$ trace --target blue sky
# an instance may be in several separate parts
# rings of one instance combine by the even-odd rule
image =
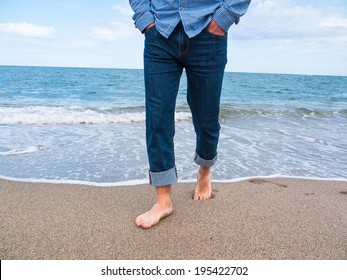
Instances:
[[[131,18],[132,13],[127,0],[105,0],[101,1],[89,0],[0,0],[0,65],[30,65],[123,68],[142,68],[143,35],[135,29]],[[253,0],[248,12],[237,26],[232,26],[229,32],[228,62],[227,71],[246,72],[314,74],[331,75],[347,75],[347,0],[322,1],[318,0]]]

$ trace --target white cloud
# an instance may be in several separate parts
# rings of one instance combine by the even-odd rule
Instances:
[[[342,28],[347,30],[347,18],[335,17],[329,17],[320,22],[319,27],[326,28]]]
[[[52,38],[56,30],[52,27],[40,26],[35,24],[24,22],[18,22],[16,23],[0,23],[0,31],[14,34],[26,37],[35,38]]]
[[[306,41],[324,43],[324,38],[327,43],[334,42],[338,43],[345,42],[345,38],[347,33],[347,18],[336,9],[332,7],[327,10],[316,6],[295,5],[292,0],[253,0],[248,13],[237,28],[233,29],[232,33],[239,39],[264,40],[280,40],[289,39],[294,42],[299,42]]]
[[[122,5],[116,4],[111,8],[118,11],[119,11],[119,13],[123,15],[128,17],[133,15],[134,13],[130,7],[129,5]]]
[[[114,21],[110,23],[107,27],[101,26],[103,27],[99,26],[93,27],[90,33],[91,36],[96,39],[107,42],[111,42],[119,40],[125,38],[133,36],[133,35],[137,33],[133,25]]]

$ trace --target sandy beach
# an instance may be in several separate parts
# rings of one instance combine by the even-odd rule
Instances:
[[[0,180],[0,259],[170,259],[334,259],[347,260],[347,182],[278,178],[280,179],[254,179],[233,183],[214,183],[214,198],[208,201],[193,201],[191,197],[195,184],[177,184],[173,189],[174,214],[161,221],[160,224],[149,230],[138,229],[134,223],[134,218],[151,207],[155,199],[154,192],[149,185],[114,187],[96,187],[92,186],[17,182]]]

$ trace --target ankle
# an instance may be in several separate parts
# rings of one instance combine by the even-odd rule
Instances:
[[[211,168],[209,167],[200,166],[199,170],[199,174],[202,175],[209,175],[211,172]]]
[[[169,186],[158,187],[156,188],[157,196],[157,205],[163,207],[170,207],[172,203],[171,202],[171,185],[167,185]]]
[[[161,208],[168,208],[172,206],[172,202],[170,197],[166,198],[167,197],[163,198],[159,198],[158,196],[156,204]]]

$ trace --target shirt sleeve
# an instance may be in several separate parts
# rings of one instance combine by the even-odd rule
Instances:
[[[233,23],[238,24],[240,17],[246,13],[251,0],[224,0],[222,4],[215,12],[212,17],[213,21],[214,20],[226,33],[230,27]]]
[[[146,27],[155,21],[154,16],[151,9],[151,1],[149,0],[129,0],[130,5],[134,12],[134,14],[132,18],[134,21],[136,29],[137,27],[142,33]]]

